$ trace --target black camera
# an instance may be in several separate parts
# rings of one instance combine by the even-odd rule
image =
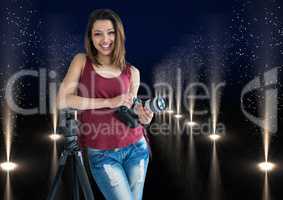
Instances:
[[[133,104],[132,108],[129,108],[125,106],[120,106],[115,112],[116,115],[118,119],[126,125],[131,128],[136,128],[139,124],[139,120],[135,110],[136,110],[136,106],[141,104],[146,108],[154,113],[162,112],[163,111],[168,107],[168,100],[162,97],[154,97],[156,98],[146,100],[142,100],[139,98],[135,98]]]

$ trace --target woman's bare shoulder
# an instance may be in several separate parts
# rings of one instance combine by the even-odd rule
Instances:
[[[85,62],[86,58],[86,54],[84,53],[78,53],[74,56],[73,61],[81,62],[79,63],[83,64]]]
[[[70,66],[71,69],[74,68],[72,69],[77,68],[75,69],[81,71],[83,68],[85,64],[86,60],[86,54],[84,53],[77,53],[73,58],[71,63]]]
[[[132,65],[130,65],[131,70],[138,70],[138,68],[136,66]]]
[[[132,65],[131,64],[130,69],[132,74],[139,74],[140,73],[138,68],[136,66]]]

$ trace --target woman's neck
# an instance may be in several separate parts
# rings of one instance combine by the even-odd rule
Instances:
[[[111,57],[110,56],[98,55],[98,61],[99,61],[101,65],[111,65],[112,64],[111,59]]]

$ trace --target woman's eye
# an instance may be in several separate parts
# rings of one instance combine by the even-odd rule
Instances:
[[[110,35],[115,34],[115,33],[116,32],[113,31],[109,32]]]
[[[99,33],[94,33],[94,36],[98,36],[102,34]]]

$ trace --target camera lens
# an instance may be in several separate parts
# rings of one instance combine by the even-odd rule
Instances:
[[[145,102],[145,106],[150,110],[155,113],[157,112],[161,112],[165,110],[166,108],[167,107],[165,98],[161,97],[155,97],[155,98],[151,100],[152,99],[150,99]]]
[[[166,103],[164,98],[157,98],[156,102],[157,100],[157,105],[160,111],[161,110],[162,111],[166,109]]]

